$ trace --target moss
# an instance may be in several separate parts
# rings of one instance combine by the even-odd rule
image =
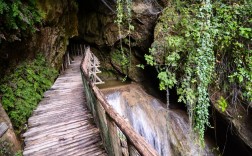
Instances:
[[[129,62],[129,58],[127,58],[127,56],[123,53],[125,52],[120,52],[122,51],[115,49],[117,50],[114,50],[111,54],[111,60],[114,66],[116,66],[119,71],[120,69],[120,72],[125,74],[126,76],[128,73]],[[126,51],[126,49],[122,50],[125,51]]]
[[[58,24],[67,27],[63,27],[66,29],[67,36],[70,36],[78,33],[77,29],[78,23],[77,15],[78,7],[77,2],[73,0],[61,2],[48,0],[39,0],[41,1],[37,1],[37,6],[44,16],[43,15],[43,19],[47,25],[52,25]]]
[[[2,102],[3,106],[11,120],[15,129],[20,133],[24,124],[26,123],[28,118],[36,107],[38,103],[41,99],[44,92],[50,87],[56,76],[57,72],[52,68],[47,65],[45,59],[42,55],[38,55],[36,59],[32,61],[28,61],[24,62],[18,66],[16,68],[12,73],[6,75],[1,83],[0,88],[0,94],[2,94]]]

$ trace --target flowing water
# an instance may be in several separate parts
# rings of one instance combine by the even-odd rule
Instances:
[[[176,110],[169,110],[165,109],[164,104],[150,95],[148,95],[139,85],[133,84],[117,87],[102,89],[108,101],[112,106],[118,113],[129,121],[129,122],[139,134],[143,136],[158,152],[161,156],[182,155],[188,156],[205,155],[215,155],[211,153],[207,144],[206,145],[205,149],[200,149],[198,145],[192,140],[189,129],[188,119],[184,111]]]

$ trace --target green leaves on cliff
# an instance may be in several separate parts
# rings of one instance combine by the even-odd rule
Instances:
[[[187,1],[178,1],[164,10],[155,29],[155,40],[150,51],[150,55],[145,56],[147,64],[156,66],[159,72],[158,78],[160,79],[160,89],[164,90],[168,88],[176,87],[179,95],[179,101],[183,101],[187,105],[191,123],[194,130],[199,136],[200,143],[204,144],[204,132],[208,123],[208,108],[210,100],[208,90],[210,84],[219,86],[219,90],[226,92],[227,101],[237,104],[239,96],[249,102],[252,102],[252,59],[251,55],[252,33],[252,1],[235,3],[234,4],[217,1],[211,4],[210,0],[203,0],[199,3],[195,2],[191,5],[187,5]],[[222,110],[226,109],[226,103],[222,100],[220,105]]]
[[[230,5],[224,4],[217,2],[215,3],[214,8],[216,11],[215,16],[217,17],[213,19],[213,22],[216,26],[218,32],[216,36],[215,46],[216,58],[217,59],[216,68],[217,79],[216,83],[220,89],[220,90],[224,92],[228,98],[227,100],[232,104],[236,104],[240,103],[239,97],[244,101],[251,102],[252,100],[252,58],[251,56],[252,52],[251,48],[252,44],[252,2],[248,0],[247,2]]]
[[[41,23],[42,17],[43,14],[36,8],[36,0],[32,1],[32,0],[27,1],[23,0],[11,0],[13,1],[7,0],[0,0],[0,41],[3,40],[10,41],[21,40],[22,37],[28,34],[36,31],[36,24],[37,24]]]
[[[12,74],[6,75],[3,81],[0,86],[0,93],[2,96],[2,104],[4,108],[9,116],[15,128],[20,131],[30,115],[41,99],[43,94],[51,85],[54,79],[56,78],[57,72],[46,64],[46,62],[43,56],[39,55],[34,61],[30,62],[24,62],[15,69]]]
[[[117,60],[122,62],[121,65],[127,67],[127,68],[131,66],[131,41],[130,37],[131,33],[134,29],[134,26],[131,24],[132,20],[132,0],[118,0],[116,1],[117,5],[116,10],[117,12],[117,16],[115,22],[116,24],[117,22],[119,37],[120,43],[120,47],[122,59],[119,60]],[[125,55],[123,45],[123,40],[121,40],[125,37],[123,37],[122,28],[125,22],[128,28],[127,35],[128,37],[129,38],[124,40],[127,42],[129,49],[130,56],[127,58]]]

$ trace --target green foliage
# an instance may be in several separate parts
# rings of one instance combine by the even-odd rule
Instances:
[[[40,24],[42,19],[43,14],[36,8],[36,0],[32,1],[32,0],[27,1],[21,0],[11,0],[13,1],[5,0],[0,0],[0,42],[1,44],[1,39],[8,41],[12,41],[19,40],[24,36],[28,34],[36,31],[36,27],[35,26],[36,24]]]
[[[175,73],[172,73],[168,71],[162,71],[164,72],[159,72],[158,77],[160,81],[159,88],[160,86],[160,90],[166,90],[167,86],[168,88],[172,88],[177,82],[175,77]]]
[[[135,66],[142,69],[144,69],[144,65],[143,64],[139,64]]]
[[[158,78],[160,79],[160,89],[164,90],[176,86],[178,95],[180,95],[179,100],[187,104],[190,121],[195,131],[199,136],[199,141],[203,146],[205,126],[208,125],[208,115],[209,97],[208,88],[210,84],[219,86],[219,89],[229,95],[226,97],[231,97],[233,103],[237,102],[236,98],[241,97],[250,103],[252,100],[252,54],[251,48],[252,40],[252,1],[235,3],[223,1],[216,1],[212,4],[209,0],[203,0],[199,2],[192,1],[192,5],[188,5],[188,1],[181,1],[177,0],[174,4],[165,9],[157,24],[154,36],[155,40],[150,51],[150,55],[145,56],[148,65],[156,66],[159,72]],[[223,98],[218,101],[219,106],[221,107],[222,111],[226,109],[227,105],[227,101]]]
[[[122,51],[116,50],[112,52],[112,59],[111,57],[112,62],[116,63],[116,64],[120,65],[121,69],[123,70],[122,72],[126,73],[129,71],[127,70],[129,65],[129,61],[128,57],[124,53],[125,50],[123,49],[124,51]]]
[[[218,105],[222,112],[225,112],[226,109],[228,104],[227,103],[226,99],[225,98],[224,99],[222,95],[218,101],[217,100]]]
[[[251,48],[252,40],[252,3],[250,0],[238,1],[215,0],[212,4],[210,0],[202,0],[198,1],[190,0],[184,1],[174,0],[174,3],[164,10],[156,27],[155,35],[155,40],[150,49],[150,54],[145,56],[146,63],[158,69],[158,77],[160,81],[160,89],[163,90],[176,86],[178,95],[180,95],[179,100],[187,104],[190,121],[194,130],[199,136],[200,145],[204,145],[204,134],[208,120],[209,115],[208,110],[210,100],[208,90],[210,84],[217,85],[220,90],[229,95],[226,97],[231,97],[233,104],[237,103],[239,97],[248,102],[252,102],[252,52]],[[126,17],[131,17],[124,15],[124,7],[126,4],[124,0],[117,0],[117,22],[119,29],[119,37],[122,38],[121,29],[122,24],[125,19],[131,19]],[[221,98],[218,103],[223,112],[227,106],[227,99]],[[122,42],[121,44],[121,50],[123,53]],[[143,65],[138,66],[143,68]]]
[[[146,61],[148,62],[146,63],[152,66],[156,64],[154,60],[154,57],[150,55],[146,55],[144,56]]]
[[[179,100],[187,104],[190,120],[195,132],[199,135],[199,140],[202,146],[204,143],[204,137],[205,125],[208,124],[208,108],[209,104],[208,91],[208,87],[212,80],[215,59],[214,58],[214,54],[212,48],[213,47],[212,42],[214,34],[211,29],[211,24],[210,19],[212,11],[211,10],[212,7],[209,1],[205,0],[203,5],[196,4],[189,8],[185,7],[181,8],[170,8],[165,11],[162,19],[160,19],[163,24],[158,32],[157,36],[166,36],[161,38],[161,40],[154,42],[153,46],[156,47],[156,52],[151,52],[151,55],[155,56],[159,55],[159,69],[160,71],[158,77],[160,80],[160,89],[163,90],[167,88],[173,88],[176,84],[178,94],[180,95]],[[159,51],[163,51],[164,55],[160,56]],[[173,27],[169,27],[169,23],[173,23]],[[154,64],[147,60],[148,65]],[[180,75],[177,75],[179,71]]]
[[[23,155],[22,151],[17,151],[19,152],[15,153],[15,156],[23,156]]]
[[[13,145],[6,141],[2,139],[0,139],[0,156],[13,156],[14,155],[11,148],[12,148]]]
[[[25,62],[18,66],[13,73],[14,74],[6,75],[1,83],[0,88],[0,92],[3,96],[2,97],[2,102],[3,106],[10,118],[14,126],[18,131],[22,130],[23,125],[25,124],[28,118],[32,113],[33,110],[41,99],[43,94],[52,84],[57,74],[55,70],[47,65],[45,59],[42,55],[38,55],[36,59],[31,62]]]
[[[217,84],[221,90],[227,94],[233,100],[230,100],[232,104],[236,104],[239,100],[237,100],[239,96],[250,103],[252,100],[252,56],[251,58],[252,50],[251,52],[252,40],[252,2],[248,1],[247,3],[244,3],[229,5],[218,2],[213,6],[215,11],[215,17],[212,21],[216,28],[217,33],[215,43],[216,59],[217,57],[216,74],[218,78]]]
[[[132,20],[132,14],[131,10],[132,6],[132,0],[117,0],[117,17],[115,21],[115,24],[116,22],[118,26],[118,30],[120,42],[120,47],[122,59],[118,61],[122,61],[122,63],[124,67],[126,66],[127,68],[131,66],[131,43],[130,39],[131,31],[135,30],[134,29],[134,26],[131,24]],[[123,39],[122,32],[122,28],[125,23],[127,23],[128,29],[127,33],[128,35],[128,39],[126,39],[126,41],[129,47],[129,51],[130,55],[127,59],[124,53],[123,42],[122,37]],[[128,60],[129,58],[129,62]]]

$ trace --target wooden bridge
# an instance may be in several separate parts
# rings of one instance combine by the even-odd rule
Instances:
[[[28,121],[28,131],[23,135],[25,138],[25,146],[23,154],[25,156],[87,156],[106,155],[123,156],[139,155],[150,156],[158,156],[157,152],[138,134],[133,129],[128,122],[123,119],[107,102],[104,97],[95,84],[103,83],[96,74],[100,72],[98,69],[99,65],[99,60],[91,53],[89,46],[85,51],[85,57],[77,56],[74,57],[74,61],[71,65],[69,54],[65,55],[64,62],[62,67],[67,67],[57,79],[51,89],[44,93],[44,97]],[[84,55],[84,51],[79,53]]]

